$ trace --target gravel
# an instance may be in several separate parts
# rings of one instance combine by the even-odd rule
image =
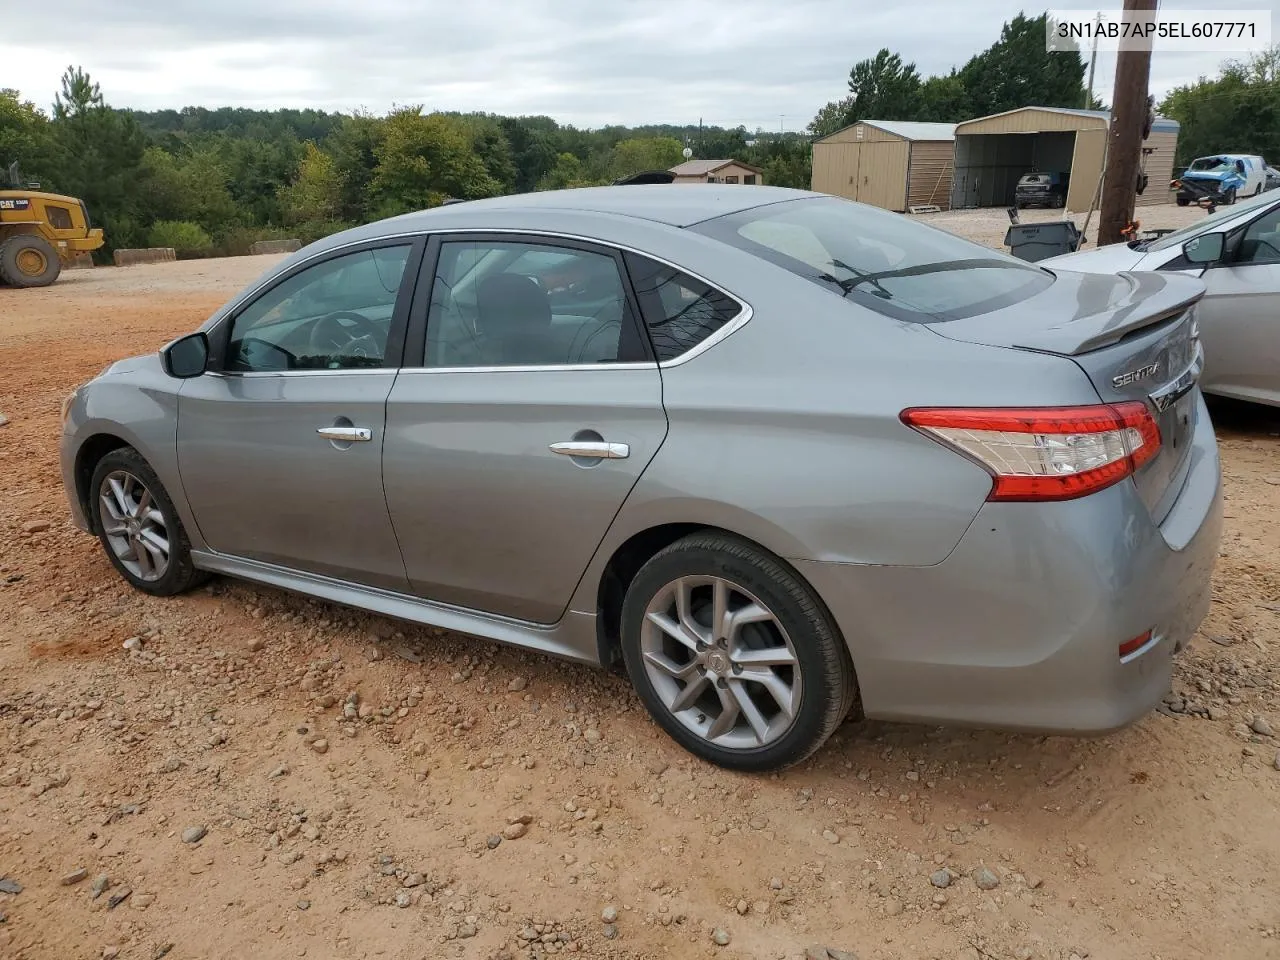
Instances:
[[[21,893],[24,889],[23,884],[16,880],[11,878],[0,878],[0,893],[3,893],[15,895]]]
[[[609,940],[612,940],[617,938],[619,934],[619,930],[615,923],[609,923],[604,926],[602,933],[604,937]]]
[[[495,849],[501,844],[503,837],[497,834],[493,834],[487,838],[486,843],[488,849]]]
[[[522,676],[517,676],[508,683],[507,689],[511,692],[520,692],[526,689],[528,682],[526,678]]]
[[[973,871],[972,877],[975,884],[982,890],[988,891],[994,889],[999,886],[1000,881],[997,875],[986,866],[980,866]]]
[[[712,934],[712,939],[715,944],[719,946],[727,946],[731,941],[730,934],[722,928],[716,928]]]
[[[518,821],[509,824],[503,828],[502,833],[503,838],[509,840],[515,840],[525,836],[528,830],[527,824]]]
[[[87,869],[79,868],[64,875],[60,880],[60,884],[64,886],[71,886],[79,883],[88,878]]]
[[[618,918],[618,909],[611,905],[606,907],[605,907],[601,914],[601,918],[604,923],[611,924],[615,922]]]
[[[930,881],[933,886],[939,888],[945,888],[949,887],[952,881],[952,874],[947,870],[943,869],[935,872],[930,876]]]
[[[202,825],[187,827],[182,834],[182,842],[188,844],[196,843],[203,839],[207,833],[207,828]]]
[[[132,895],[132,889],[125,886],[109,897],[107,905],[108,910],[113,910]]]
[[[1257,716],[1250,725],[1253,732],[1263,736],[1273,736],[1273,729],[1265,717]]]
[[[110,886],[110,879],[105,873],[95,878],[91,888],[92,899],[96,899],[102,895]]]

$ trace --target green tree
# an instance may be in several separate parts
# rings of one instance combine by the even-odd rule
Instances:
[[[808,126],[809,133],[816,138],[825,137],[853,123],[853,97],[846,97],[840,100],[829,102],[820,109]]]
[[[310,222],[332,221],[338,219],[342,203],[342,181],[334,159],[313,143],[308,141],[296,175],[292,182],[280,190],[280,206],[284,223],[293,225]]]
[[[670,169],[681,162],[683,146],[680,141],[670,137],[652,137],[648,138],[632,138],[621,140],[614,146],[608,165],[607,175],[611,180],[645,171]]]
[[[152,225],[148,235],[148,245],[155,247],[172,247],[180,259],[208,255],[213,249],[213,240],[200,225],[193,222],[161,220]]]
[[[1049,52],[1046,48],[1047,13],[1031,19],[1021,13],[1003,25],[1000,38],[986,50],[970,59],[958,73],[968,97],[968,108],[973,116],[982,116],[1029,106],[1078,108],[1083,103],[1085,64],[1078,52]]]
[[[458,119],[438,114],[423,115],[420,106],[398,109],[387,118],[385,137],[375,152],[379,162],[370,185],[379,217],[440,205],[448,198],[473,199],[497,195],[502,186],[492,178],[475,152],[466,126]]]
[[[930,122],[957,123],[974,116],[970,110],[968,93],[963,82],[954,70],[949,74],[930,77],[921,84],[918,96],[918,104],[911,117],[914,120]]]
[[[1211,79],[1202,77],[1195,83],[1174,88],[1159,104],[1157,112],[1180,122],[1177,163],[1184,166],[1196,157],[1226,151],[1261,155],[1274,163],[1280,151],[1280,48],[1271,48],[1242,61],[1230,60],[1223,64],[1219,76]]]
[[[904,64],[900,55],[883,48],[874,57],[858,62],[851,70],[848,87],[852,98],[853,122],[866,119],[903,119],[914,111],[921,83],[921,79],[913,62]]]
[[[566,152],[558,155],[551,169],[542,177],[536,188],[540,190],[553,190],[597,185],[608,182],[601,179],[593,178],[588,174],[582,161],[574,154]]]
[[[84,116],[95,110],[103,108],[105,102],[98,83],[92,81],[88,74],[78,67],[70,66],[64,73],[61,79],[61,92],[55,95],[54,118],[58,120],[67,120]]]
[[[378,163],[378,154],[386,134],[387,120],[364,112],[357,112],[352,115],[343,117],[337,128],[324,140],[324,148],[334,160],[336,171],[342,184],[342,197],[338,215],[343,221],[364,222],[372,218],[371,186]]]
[[[860,120],[893,120],[914,119],[919,106],[921,79],[913,62],[904,64],[900,55],[883,48],[875,56],[858,62],[851,69],[848,82],[849,96],[826,104],[810,123],[809,129],[814,137],[825,136]]]
[[[146,142],[140,127],[134,118],[107,105],[96,83],[78,68],[69,68],[62,78],[62,92],[56,97],[51,130],[57,157],[54,163],[54,178],[61,191],[84,200],[92,216],[104,227],[108,248],[145,242],[145,230],[138,220],[134,203]]]
[[[4,170],[12,163],[19,163],[24,177],[39,180],[52,160],[52,144],[48,118],[32,102],[23,100],[17,90],[4,88],[0,92],[0,183],[3,183]]]

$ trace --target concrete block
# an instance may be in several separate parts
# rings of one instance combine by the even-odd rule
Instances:
[[[300,250],[302,245],[300,239],[286,239],[282,240],[262,240],[254,242],[250,247],[250,255],[256,255],[291,253]]]
[[[172,261],[176,260],[176,250],[170,246],[165,248],[152,248],[118,249],[114,251],[114,262],[116,266],[127,266],[131,265]]]

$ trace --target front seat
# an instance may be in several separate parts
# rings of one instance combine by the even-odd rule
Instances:
[[[477,287],[477,328],[481,349],[487,361],[496,364],[543,364],[564,363],[566,358],[552,340],[552,313],[546,296],[533,278],[514,274],[499,274],[484,278]]]

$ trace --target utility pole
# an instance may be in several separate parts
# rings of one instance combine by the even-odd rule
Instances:
[[[1151,56],[1151,50],[1125,50],[1123,40],[1118,53],[1107,145],[1107,157],[1103,183],[1097,245],[1101,246],[1124,241],[1123,229],[1133,220],[1138,173],[1140,169],[1142,136],[1148,109],[1148,90]],[[1129,23],[1137,20],[1132,13],[1153,12],[1157,9],[1157,0],[1124,0],[1124,20]]]
[[[1092,109],[1093,100],[1094,78],[1097,55],[1098,37],[1098,33],[1096,29],[1093,35],[1088,76],[1088,83],[1084,110]],[[1099,12],[1096,23],[1099,25],[1103,22],[1101,12]]]

